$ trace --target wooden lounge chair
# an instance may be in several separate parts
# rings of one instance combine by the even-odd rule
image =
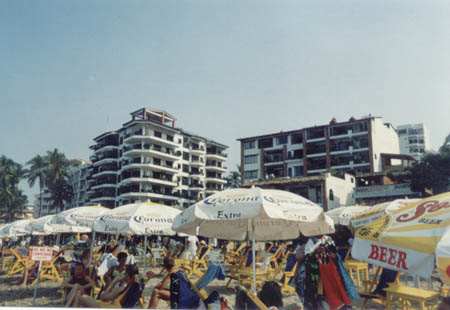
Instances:
[[[31,260],[32,259],[28,256],[23,256],[16,250],[18,249],[10,249],[11,254],[15,257],[15,260],[8,273],[8,277],[19,273],[23,273],[26,269],[28,270],[32,268],[35,264],[35,262]]]
[[[269,309],[258,297],[253,291],[249,290],[244,287],[240,286],[239,289],[245,292],[245,293],[252,302],[257,306],[259,310],[267,310]]]
[[[298,262],[296,262],[292,269],[289,271],[284,271],[283,274],[283,283],[281,289],[282,293],[288,295],[294,294],[296,289],[289,285],[289,281],[294,277],[297,271]]]
[[[48,280],[52,282],[62,283],[63,279],[55,265],[56,261],[58,258],[60,253],[56,253],[58,254],[54,255],[51,261],[46,261],[42,262],[42,265],[39,272],[39,278],[41,282],[44,281]],[[33,281],[33,285],[37,282],[37,278]]]

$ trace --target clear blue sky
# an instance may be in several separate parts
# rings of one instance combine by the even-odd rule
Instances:
[[[71,158],[88,158],[92,138],[106,130],[115,129],[129,119],[129,112],[146,105],[167,110],[177,116],[181,127],[230,145],[230,167],[238,163],[239,147],[236,138],[328,122],[333,117],[342,120],[369,114],[382,116],[395,125],[413,122],[424,122],[431,132],[433,148],[437,148],[450,130],[450,1],[394,1],[319,1],[227,1],[155,1],[1,0],[0,8],[0,153],[23,163],[36,154],[57,147]]]

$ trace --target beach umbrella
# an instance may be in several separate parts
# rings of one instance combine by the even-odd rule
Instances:
[[[352,229],[356,229],[363,226],[368,224],[387,214],[389,214],[397,210],[406,205],[416,203],[421,199],[397,199],[392,201],[380,203],[370,207],[364,212],[354,215],[350,221]]]
[[[59,213],[50,218],[49,225],[54,227],[57,230],[59,229],[70,228],[70,231],[58,231],[62,233],[69,232],[80,233],[84,233],[91,232],[92,227],[96,218],[104,214],[110,210],[110,209],[98,205],[94,206],[86,206],[69,209]]]
[[[336,208],[326,212],[325,214],[331,218],[334,222],[336,224],[342,225],[345,226],[349,226],[350,224],[351,219],[366,212],[371,208],[367,206],[357,205],[353,205],[355,206],[344,206]]]
[[[0,238],[10,238],[16,236],[23,236],[29,234],[30,234],[31,230],[30,229],[30,225],[31,219],[28,219],[24,220],[20,220],[6,224],[0,229]]]
[[[176,234],[171,228],[174,218],[182,211],[168,206],[151,203],[136,203],[121,206],[111,210],[96,218],[93,225],[93,231],[110,234],[135,235],[163,235],[167,236]]]
[[[450,192],[423,199],[413,203],[409,203],[396,210],[384,215],[371,223],[360,228],[356,231],[352,249],[352,258],[363,260],[375,265],[412,274],[426,278],[430,277],[435,267],[436,262],[443,280],[449,284],[450,268],[450,232],[448,228],[450,221]]]
[[[195,235],[198,228],[198,235],[211,238],[230,240],[252,240],[252,253],[255,258],[255,241],[296,239],[301,234],[308,236],[326,234],[334,232],[333,221],[325,215],[321,207],[302,197],[289,192],[278,190],[267,190],[253,187],[248,189],[231,189],[219,192],[191,206],[176,217],[173,227],[174,231]],[[255,259],[253,259],[253,289],[256,290],[256,270]]]

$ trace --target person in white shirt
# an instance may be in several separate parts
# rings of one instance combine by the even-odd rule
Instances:
[[[198,238],[195,236],[190,236],[187,238],[186,254],[188,259],[195,259],[198,247]]]

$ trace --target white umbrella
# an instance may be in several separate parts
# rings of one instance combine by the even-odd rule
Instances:
[[[20,220],[6,224],[0,229],[0,238],[10,238],[16,236],[21,236],[29,234],[31,230],[30,229],[30,225],[31,219],[27,219],[25,220]]]
[[[335,224],[337,224],[345,226],[349,226],[350,224],[351,219],[356,216],[368,211],[371,208],[367,206],[357,205],[353,205],[355,206],[344,206],[336,208],[326,212],[325,214],[331,218],[332,218]]]
[[[91,230],[96,218],[104,214],[109,211],[109,209],[98,205],[96,206],[88,206],[80,207],[69,209],[57,214],[51,218],[48,224],[52,226],[57,230],[66,228],[70,228],[70,231],[57,231],[62,233],[66,232],[83,233],[91,232]]]
[[[135,235],[175,235],[175,233],[171,227],[175,216],[179,214],[180,210],[168,206],[151,203],[137,203],[135,204],[130,204],[115,208],[107,212],[100,216],[94,221],[93,228],[95,232],[126,235],[130,234]]]
[[[253,187],[249,189],[231,189],[217,193],[195,204],[182,212],[175,220],[173,227],[174,231],[190,234],[195,234],[198,226],[198,235],[206,237],[233,240],[252,240],[252,253],[255,258],[255,241],[278,240],[284,240],[295,239],[301,234],[308,236],[334,233],[333,221],[325,215],[321,207],[302,197],[289,192],[277,190],[266,190]],[[256,270],[255,259],[253,259],[253,289],[256,290]]]

